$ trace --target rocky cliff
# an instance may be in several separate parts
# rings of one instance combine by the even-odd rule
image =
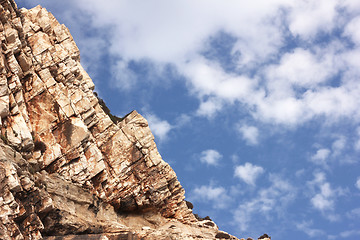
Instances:
[[[52,14],[40,6],[30,9],[18,9],[14,0],[0,0],[0,37],[1,41],[0,68],[0,126],[1,130],[0,151],[0,239],[213,239],[237,239],[219,230],[212,220],[197,220],[184,199],[184,191],[171,167],[161,158],[146,120],[134,110],[122,119],[111,119],[107,113],[103,102],[93,94],[94,84],[80,63],[80,53],[68,29],[57,21]]]

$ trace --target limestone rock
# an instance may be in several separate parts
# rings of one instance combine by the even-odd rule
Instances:
[[[1,130],[0,151],[0,233],[1,239],[51,239],[56,235],[82,234],[84,239],[162,239],[213,239],[229,235],[219,231],[216,224],[210,220],[197,221],[185,199],[185,191],[177,179],[175,172],[162,158],[158,151],[147,122],[139,113],[133,111],[121,120],[113,122],[103,104],[93,92],[94,84],[80,63],[80,53],[68,29],[59,23],[52,14],[40,6],[30,9],[18,9],[14,0],[0,0],[0,37],[1,41],[0,66],[0,126]],[[81,239],[77,236],[68,236],[61,239]]]

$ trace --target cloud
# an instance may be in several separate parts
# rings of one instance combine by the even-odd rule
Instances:
[[[321,83],[325,82],[330,75],[333,74],[333,70],[329,67],[333,67],[332,59],[325,55],[313,53],[311,51],[300,48],[295,48],[292,52],[284,54],[277,65],[271,65],[267,68],[266,72],[268,79],[268,88],[275,97],[288,97],[294,95],[294,87],[314,87]]]
[[[345,238],[347,238],[353,236],[360,235],[360,230],[347,230],[349,231],[345,231],[340,233],[340,237]]]
[[[126,62],[118,60],[115,64],[111,66],[112,68],[113,76],[115,77],[116,81],[114,81],[115,86],[122,90],[128,90],[134,87],[137,83],[137,78],[135,73],[130,69],[129,70],[128,63]]]
[[[356,151],[360,151],[360,128],[359,126],[356,130],[356,139],[354,144],[354,148]]]
[[[320,192],[316,193],[311,199],[311,203],[313,207],[321,211],[328,210],[334,210],[334,201],[335,193],[331,187],[330,188],[330,183],[326,182],[326,177],[325,173],[321,172],[316,172],[318,173],[314,173],[314,180],[313,180],[309,182],[308,183],[311,188],[315,188],[320,190]]]
[[[165,120],[161,120],[160,118],[153,114],[147,114],[145,115],[151,129],[151,130],[157,138],[159,138],[160,141],[163,141],[167,139],[169,133],[173,128],[174,127]]]
[[[312,205],[316,208],[322,211],[325,210],[333,210],[334,206],[334,202],[333,198],[332,198],[334,194],[332,188],[331,190],[330,185],[329,183],[325,183],[320,186],[320,193],[316,194],[311,200]]]
[[[347,146],[346,141],[347,143],[347,139],[345,136],[341,135],[336,135],[335,138],[332,143],[330,148],[320,148],[310,157],[310,161],[317,165],[321,166],[326,169],[329,170],[329,164],[332,162],[337,161],[340,163],[353,163],[354,161],[350,159],[350,161],[344,152]]]
[[[217,151],[213,149],[209,149],[201,152],[200,156],[200,160],[202,163],[206,163],[207,165],[211,165],[215,166],[219,164],[219,162],[222,158],[224,156]]]
[[[356,181],[355,185],[360,191],[360,177],[358,177],[357,181]]]
[[[115,26],[111,40],[113,52],[120,53],[126,58],[133,58],[138,59],[146,57],[150,57],[159,62],[169,62],[175,59],[181,60],[202,47],[203,41],[220,29],[230,32],[240,39],[237,43],[237,48],[241,48],[244,56],[242,60],[247,62],[251,59],[271,53],[277,42],[281,41],[281,33],[274,24],[264,20],[275,18],[279,7],[288,2],[283,0],[267,1],[256,0],[250,3],[242,3],[232,0],[228,2],[219,4],[219,2],[212,0],[208,1],[202,0],[194,2],[188,0],[169,3],[159,0],[146,4],[142,8],[138,7],[138,1],[130,2],[113,0],[104,5],[94,1],[79,0],[76,5],[91,14],[94,25],[98,27],[109,26]],[[253,30],[257,26],[259,30]],[[249,49],[247,53],[245,46]]]
[[[258,144],[259,132],[258,128],[257,128],[253,126],[249,126],[245,124],[246,125],[239,126],[238,130],[242,135],[243,139],[248,143],[246,144],[252,145],[256,145]]]
[[[351,219],[358,218],[360,218],[360,208],[356,208],[354,209],[353,209],[350,211],[346,213],[346,216]]]
[[[337,188],[333,188],[330,183],[326,180],[326,176],[324,172],[315,172],[313,180],[307,183],[308,187],[310,187],[312,196],[310,200],[312,207],[320,211],[324,217],[331,221],[338,221],[340,217],[339,215],[335,214],[335,210],[336,206],[335,204],[337,200],[340,196],[344,196],[348,191],[339,187]]]
[[[324,235],[325,235],[325,231],[318,229],[312,227],[313,223],[312,221],[302,221],[301,223],[297,223],[296,226],[297,229],[304,232],[305,233],[310,237],[315,238],[313,237],[318,237]]]
[[[266,188],[262,188],[258,191],[256,196],[252,199],[248,200],[244,199],[244,201],[238,206],[234,212],[234,221],[238,224],[241,231],[245,231],[249,229],[254,216],[264,216],[268,218],[271,216],[273,222],[275,217],[278,217],[277,221],[285,215],[288,204],[293,201],[296,195],[296,189],[287,181],[278,176],[270,173],[269,178],[271,185]]]
[[[350,37],[354,44],[355,43],[356,45],[360,45],[360,17],[355,17],[357,18],[354,18],[347,24],[345,28],[344,35]]]
[[[315,2],[301,1],[297,1],[293,7],[289,15],[289,28],[293,35],[298,36],[306,40],[310,38],[314,38],[318,32],[330,32],[336,26],[336,22],[337,8],[338,1],[334,0],[320,0]],[[308,18],[304,18],[305,15]]]
[[[196,112],[197,115],[202,116],[209,118],[213,118],[216,114],[217,112],[221,110],[223,105],[221,101],[218,100],[220,99],[215,98],[211,98],[205,101],[201,101],[200,105]]]
[[[240,165],[235,167],[234,176],[239,178],[249,185],[253,185],[254,187],[256,179],[264,172],[264,170],[261,166],[257,166],[248,162],[243,165]]]
[[[323,165],[321,166],[327,167],[327,160],[331,153],[330,149],[322,148],[318,150],[317,150],[316,154],[312,156],[311,157],[311,161],[316,164],[319,165]]]
[[[345,148],[346,146],[346,137],[344,136],[338,136],[337,140],[334,141],[332,145],[332,150],[333,154],[332,152],[333,157],[336,157],[340,155]]]
[[[213,184],[209,184],[211,185],[205,185],[199,186],[194,189],[190,192],[190,195],[189,200],[195,202],[199,202],[206,203],[211,202],[213,208],[218,209],[225,209],[228,207],[232,200],[227,191],[224,187],[218,186],[213,186]]]

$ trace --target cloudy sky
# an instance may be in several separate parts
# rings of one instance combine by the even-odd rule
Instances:
[[[97,91],[114,114],[122,116],[135,109],[147,118],[163,158],[173,167],[186,191],[186,198],[195,204],[194,212],[204,217],[208,215],[224,230],[239,237],[258,237],[266,232],[274,239],[360,239],[360,0],[226,0],[154,0],[150,1],[130,0],[70,0],[56,1],[34,0],[17,0],[18,6],[29,8],[41,3],[69,28],[81,51],[82,63],[95,82]]]

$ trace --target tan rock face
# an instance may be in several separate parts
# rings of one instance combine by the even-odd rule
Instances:
[[[203,235],[207,239],[214,239],[219,230],[213,222],[206,223],[198,222],[184,201],[184,191],[171,167],[161,158],[146,120],[134,110],[116,125],[104,111],[93,91],[94,85],[91,79],[80,64],[80,53],[68,29],[57,21],[51,13],[39,6],[30,10],[22,9],[18,10],[13,0],[1,0],[0,5],[0,35],[1,41],[0,68],[0,120],[1,133],[0,154],[0,233],[1,239],[41,239],[43,235],[60,235],[93,233],[105,238],[112,239],[106,233],[119,233],[134,237],[141,236],[147,239],[168,239],[159,236],[179,236],[171,239],[195,239]],[[134,219],[139,220],[143,225],[135,224]],[[150,216],[157,219],[146,220]],[[137,233],[130,233],[135,229]]]

